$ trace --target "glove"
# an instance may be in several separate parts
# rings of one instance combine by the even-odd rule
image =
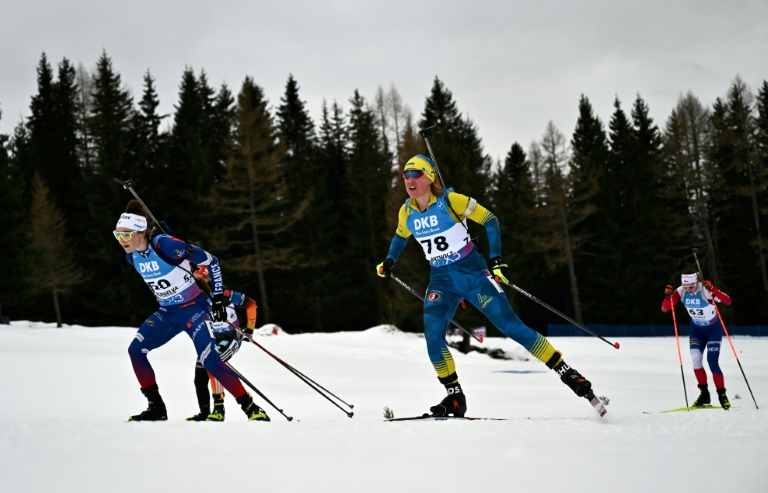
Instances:
[[[211,307],[211,310],[214,321],[219,322],[223,322],[227,320],[226,306],[228,306],[229,302],[228,298],[222,293],[214,295]]]
[[[383,278],[387,278],[391,277],[392,270],[395,264],[394,260],[390,258],[386,258],[384,261],[377,265],[376,270],[378,276]]]
[[[702,284],[707,290],[712,291],[714,287],[713,284],[709,280],[705,280]]]
[[[495,257],[490,260],[494,276],[500,281],[505,284],[510,284],[509,277],[511,277],[508,265],[503,261],[501,257]]]
[[[250,337],[252,337],[255,329],[246,327],[244,330],[245,333]]]
[[[671,285],[666,285],[664,293],[666,297],[671,297],[675,290]]]

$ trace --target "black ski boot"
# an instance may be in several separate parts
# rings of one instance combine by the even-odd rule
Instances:
[[[452,415],[456,417],[463,417],[467,410],[466,397],[459,383],[455,383],[445,385],[448,395],[438,404],[430,408],[430,412],[435,416],[445,416]]]
[[[572,368],[562,360],[552,368],[560,377],[562,382],[566,384],[578,397],[587,397],[591,392],[591,382],[581,375],[579,372]]]
[[[716,390],[717,392],[718,398],[721,405],[724,410],[729,410],[731,406],[731,405],[726,394],[726,390],[725,388],[721,388]]]
[[[251,395],[246,392],[244,395],[236,399],[237,402],[241,407],[250,421],[271,421],[265,411],[253,402]]]
[[[220,394],[214,394],[213,399],[214,403],[213,410],[207,417],[206,421],[224,421],[225,417],[224,400],[224,393]]]
[[[142,389],[141,390],[147,399],[149,404],[146,410],[139,414],[129,417],[129,421],[163,421],[167,420],[167,413],[165,405],[159,393],[157,383]]]
[[[210,409],[207,409],[201,408],[200,412],[197,414],[193,416],[186,418],[187,421],[206,421],[208,417],[210,414]]]
[[[698,387],[700,390],[700,394],[694,403],[692,407],[702,407],[711,404],[711,399],[707,384],[699,384]]]

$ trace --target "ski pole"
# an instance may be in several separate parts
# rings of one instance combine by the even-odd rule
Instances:
[[[329,395],[333,397],[351,409],[353,409],[355,405],[349,404],[301,372],[300,371],[272,353],[263,346],[254,340],[253,338],[240,328],[228,322],[230,326],[239,332],[245,338],[270,356],[314,390],[345,413],[349,418],[353,417],[354,413],[343,408],[336,402],[329,397]]]
[[[714,293],[710,293],[711,297],[711,302],[714,307],[724,332],[725,333],[736,360],[755,405],[757,410],[759,408],[744,371],[737,353],[728,332],[716,302],[715,299]],[[698,268],[697,277],[698,275],[699,282],[703,283],[703,276],[697,253],[697,249],[692,249],[693,254]]]
[[[592,331],[583,325],[535,297],[512,283],[506,282],[502,280],[497,276],[495,276],[496,281],[504,284],[514,289],[537,303],[553,312],[589,334],[600,339],[601,340],[614,347],[618,350],[620,346],[619,342],[612,343],[598,334]]]
[[[121,180],[117,178],[112,179],[124,187],[122,188],[129,190],[136,199],[148,214],[154,223],[155,223],[162,233],[167,233],[166,229],[163,226],[154,216],[146,205],[135,191],[133,187],[135,184],[132,179]]]
[[[396,275],[390,273],[390,277],[410,292],[423,301],[424,301],[424,297],[422,296],[408,285],[397,277]],[[465,328],[453,319],[450,321],[458,328],[466,334],[470,336],[476,340],[481,343],[484,341],[482,337],[479,338],[472,333],[472,332]]]
[[[237,370],[228,362],[224,362],[240,379],[243,382],[247,385],[265,401],[285,417],[288,421],[292,421],[293,417],[288,416],[260,391],[248,380]]]
[[[683,387],[684,391],[686,407],[687,409],[689,406],[687,396],[687,392],[685,383],[682,358],[678,333],[678,329],[676,321],[675,307],[671,300],[671,296],[669,296],[668,299],[670,301],[672,317],[677,346],[677,350],[679,358],[681,373]]]
[[[424,140],[431,158],[435,166],[435,170],[440,180],[440,184],[445,188],[446,186],[445,182],[442,176],[436,159],[430,143],[430,138],[434,136],[434,130],[437,126],[432,126],[419,131],[420,135]]]

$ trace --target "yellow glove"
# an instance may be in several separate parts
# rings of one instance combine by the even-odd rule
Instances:
[[[379,263],[376,267],[376,272],[379,277],[385,278],[389,278],[391,275],[392,269],[395,263],[391,258],[386,258],[383,262]]]
[[[505,284],[510,284],[509,277],[511,277],[508,265],[503,261],[501,257],[495,257],[491,259],[492,272],[499,282],[500,281]]]

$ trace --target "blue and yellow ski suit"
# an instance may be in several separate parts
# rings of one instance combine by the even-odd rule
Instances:
[[[386,256],[396,263],[410,236],[414,236],[424,250],[424,254],[431,265],[430,281],[424,303],[424,328],[428,354],[442,384],[450,384],[458,381],[454,361],[445,341],[447,328],[460,302],[465,299],[480,309],[501,332],[517,342],[537,358],[551,368],[562,359],[547,339],[523,323],[514,311],[501,287],[490,273],[486,262],[475,248],[468,231],[466,220],[469,219],[484,226],[487,234],[491,258],[501,256],[500,232],[498,219],[474,199],[455,192],[449,188],[440,196],[431,195],[426,211],[419,211],[415,200],[408,199],[400,209],[397,229]]]

